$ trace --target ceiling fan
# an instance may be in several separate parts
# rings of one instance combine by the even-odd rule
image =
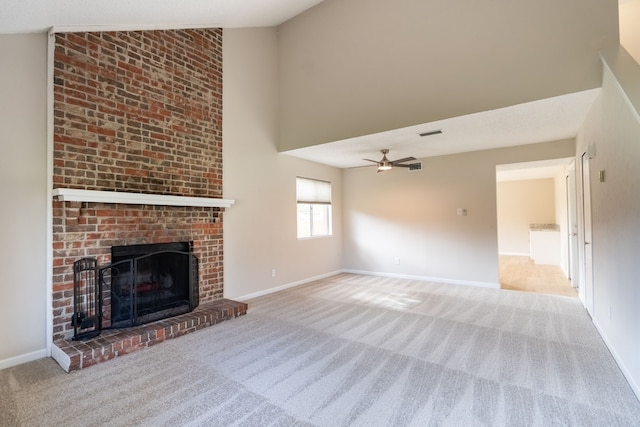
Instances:
[[[408,157],[392,161],[388,160],[386,156],[390,151],[387,149],[382,149],[381,152],[383,155],[382,159],[379,161],[368,159],[362,159],[364,160],[378,164],[377,172],[380,172],[392,169],[394,167],[404,167],[408,168],[411,166],[408,164],[403,164],[406,162],[417,160],[415,157]]]

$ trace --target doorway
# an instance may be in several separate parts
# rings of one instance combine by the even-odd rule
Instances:
[[[569,219],[575,209],[575,203],[570,207],[570,200],[576,192],[569,192],[569,187],[575,183],[575,172],[570,171],[571,165],[576,163],[574,157],[496,166],[497,217],[500,285],[505,289],[569,296],[577,296],[577,290],[572,286],[570,269],[569,236],[570,226],[576,222]],[[568,180],[569,175],[573,175],[573,183]]]

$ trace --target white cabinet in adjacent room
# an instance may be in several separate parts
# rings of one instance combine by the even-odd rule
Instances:
[[[560,265],[561,261],[560,250],[560,235],[559,226],[555,224],[530,224],[530,258],[537,264]]]

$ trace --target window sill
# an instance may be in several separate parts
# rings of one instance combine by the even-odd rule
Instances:
[[[333,235],[322,235],[320,236],[301,237],[297,237],[297,240],[301,241],[308,240],[313,240],[317,239],[328,238],[333,237]]]

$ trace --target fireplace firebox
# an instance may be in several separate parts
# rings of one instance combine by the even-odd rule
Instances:
[[[113,328],[118,328],[134,326],[189,312],[199,304],[198,283],[198,261],[193,252],[193,242],[173,242],[171,243],[144,244],[121,246],[115,246],[111,248],[112,262],[108,266],[101,268],[99,273],[104,299],[104,317],[111,316],[105,321]]]

